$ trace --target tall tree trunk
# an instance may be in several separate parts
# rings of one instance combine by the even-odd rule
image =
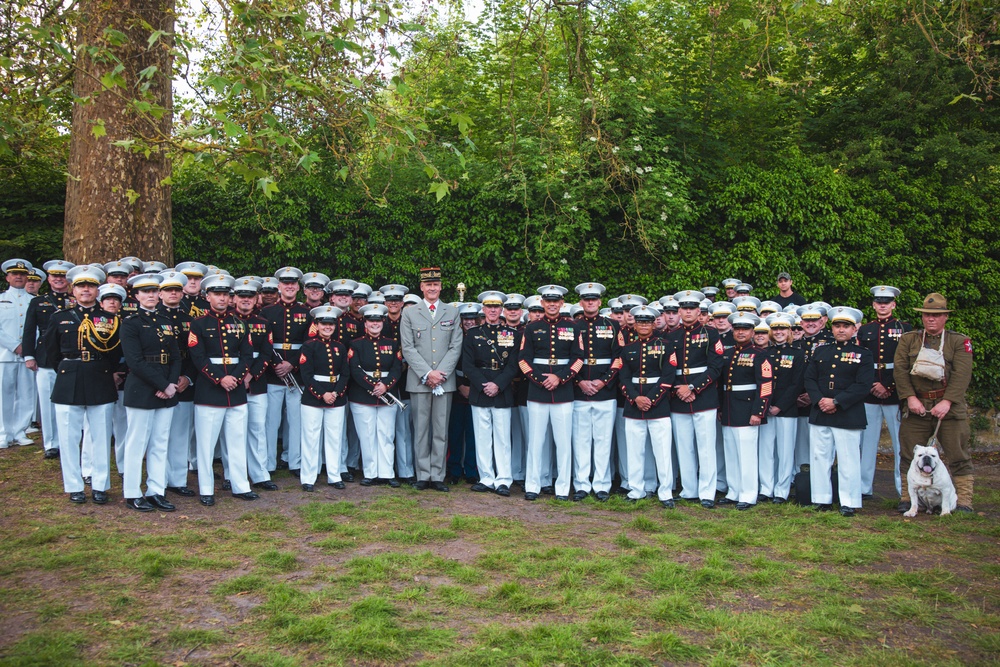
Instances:
[[[82,0],[74,91],[77,101],[73,106],[63,246],[66,259],[75,263],[106,262],[129,255],[173,265],[173,250],[169,178],[172,168],[166,149],[159,150],[160,142],[170,135],[172,119],[172,35],[174,23],[174,0]],[[113,142],[134,140],[132,147],[115,146]],[[136,101],[144,111],[150,104],[156,115],[136,110]],[[155,30],[164,32],[155,40],[149,39]],[[158,68],[150,77],[150,67]]]

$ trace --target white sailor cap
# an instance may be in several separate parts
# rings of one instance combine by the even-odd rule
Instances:
[[[300,282],[303,276],[303,272],[295,267],[289,267],[287,266],[280,269],[274,273],[274,277],[280,282]]]
[[[863,320],[863,313],[859,310],[854,308],[843,306],[837,306],[830,309],[827,314],[832,324],[840,322],[858,326]]]
[[[522,309],[525,299],[524,295],[517,293],[508,293],[504,302],[504,306],[506,309],[517,310]]]
[[[575,287],[575,291],[581,299],[592,298],[601,298],[607,290],[601,283],[591,282],[587,283],[581,283]]]
[[[174,270],[183,274],[188,277],[203,277],[207,275],[209,271],[208,267],[204,264],[194,261],[187,261],[177,264],[174,268]]]
[[[728,321],[732,324],[733,328],[755,328],[760,319],[755,314],[748,312],[737,312],[732,314],[728,317]]]
[[[649,307],[657,311],[658,314],[662,314],[664,311],[663,305],[658,302],[660,301],[652,301],[646,305],[650,306]]]
[[[352,293],[352,297],[357,299],[362,298],[366,299],[372,294],[372,289],[369,285],[359,281],[355,287]]]
[[[481,312],[481,306],[479,303],[471,302],[461,303],[458,308],[460,317],[463,319],[477,318]]]
[[[619,313],[624,312],[624,307],[621,303],[619,298],[616,297],[609,300],[608,305],[611,308],[612,312],[617,312]]]
[[[566,317],[570,316],[571,310],[571,304],[564,303],[560,308],[559,314]]]
[[[743,282],[736,278],[728,278],[723,280],[721,284],[724,289],[734,289]]]
[[[47,277],[45,272],[41,269],[37,267],[33,267],[32,271],[28,275],[28,280],[35,281],[44,281]]]
[[[536,294],[535,295],[531,295],[526,298],[523,303],[524,308],[530,311],[533,310],[542,310],[544,309],[541,303],[541,297]]]
[[[705,297],[699,304],[699,308],[701,312],[708,313],[713,302]]]
[[[76,265],[64,260],[59,259],[57,260],[49,260],[43,264],[43,269],[50,275],[64,275],[72,268]]]
[[[761,304],[760,300],[755,297],[749,296],[741,296],[733,298],[732,302],[736,307],[737,311],[751,311],[755,313],[757,312]]]
[[[543,285],[536,290],[542,300],[562,300],[569,290],[564,287],[556,285]]]
[[[481,292],[476,299],[484,306],[503,306],[508,296],[502,292],[494,290]]]
[[[569,317],[574,318],[579,314],[583,313],[583,307],[579,304],[572,304],[569,308]]]
[[[330,279],[324,274],[317,272],[311,272],[303,274],[302,283],[304,287],[308,287],[322,289],[330,282]]]
[[[254,296],[261,290],[261,283],[255,276],[244,276],[235,280],[233,288],[233,292],[237,295],[244,296]]]
[[[739,283],[734,289],[737,293],[742,294],[749,294],[753,289],[752,285],[744,282]]]
[[[175,270],[168,270],[160,273],[162,279],[160,283],[160,289],[183,289],[187,282],[187,276]]]
[[[827,308],[817,303],[813,303],[801,306],[797,309],[797,315],[803,320],[817,320],[822,318],[827,315]]]
[[[323,305],[310,310],[310,317],[316,322],[329,324],[336,323],[344,312],[338,307],[330,305]]]
[[[158,273],[154,273],[150,272],[137,275],[128,279],[128,284],[133,290],[137,291],[147,289],[155,289],[159,290],[162,280],[162,276]]]
[[[33,267],[31,263],[26,260],[15,258],[3,262],[2,269],[4,273],[22,273],[26,274],[30,273]]]
[[[379,291],[373,291],[368,295],[367,300],[368,303],[385,304],[386,300],[383,294]]]
[[[623,294],[617,298],[623,309],[628,310],[630,314],[632,309],[637,306],[648,304],[648,300],[643,296],[632,294]]]
[[[871,287],[870,291],[874,301],[878,302],[887,303],[896,299],[901,292],[898,288],[892,286],[882,285]]]
[[[813,306],[814,305],[822,307],[827,314],[832,308],[831,305],[825,302],[821,301],[817,302],[814,302]]]
[[[102,269],[89,265],[81,265],[70,269],[67,273],[67,279],[72,285],[85,284],[100,285],[105,281],[106,275]]]
[[[144,261],[135,256],[129,256],[121,258],[120,262],[129,264],[133,267],[134,271],[140,273],[144,271]]]
[[[599,312],[599,315],[603,317],[607,317],[612,313],[612,309],[609,307],[604,307],[606,308],[601,308]]]
[[[352,295],[359,284],[355,280],[341,278],[332,280],[326,285],[325,289],[326,293],[344,295]]]
[[[758,323],[755,325],[754,330],[755,333],[770,333],[770,327],[765,319],[759,319]]]
[[[98,302],[102,301],[106,298],[117,298],[121,301],[124,302],[127,296],[126,290],[122,287],[120,285],[107,283],[100,286],[98,292]]]
[[[382,320],[386,318],[388,314],[388,308],[383,304],[367,304],[359,309],[359,311],[364,319],[369,320]]]
[[[406,286],[399,284],[388,284],[380,287],[378,291],[382,294],[386,301],[402,301],[409,291]]]
[[[658,300],[664,311],[677,311],[679,308],[679,304],[676,299],[673,295],[667,295],[662,297]]]
[[[260,292],[276,292],[279,288],[279,284],[276,278],[271,276],[261,278],[261,285]]]
[[[707,297],[705,298],[711,298],[717,296],[719,292],[718,288],[714,286],[706,286],[701,289],[702,293]]]
[[[106,276],[115,275],[129,276],[134,270],[134,266],[127,258],[125,259],[109,262],[103,265],[103,271]]]
[[[164,271],[168,268],[164,262],[158,261],[147,261],[143,262],[142,271],[146,273],[158,273]]]
[[[629,312],[636,322],[653,322],[659,314],[658,311],[650,306],[643,304],[632,307]]]
[[[403,300],[404,305],[409,304],[419,304],[422,298],[413,293],[408,293],[404,295]]]
[[[780,312],[781,308],[780,304],[770,300],[760,302],[758,309],[758,313],[762,316],[766,314]]]
[[[797,315],[799,307],[795,304],[787,304],[781,311],[787,314]]]
[[[785,313],[776,313],[770,315],[765,319],[771,329],[790,328],[795,325],[795,316]]]
[[[232,277],[222,273],[214,273],[204,278],[202,285],[202,289],[206,292],[230,292],[235,284],[235,280]]]
[[[722,301],[720,302],[716,302],[711,305],[709,310],[711,315],[714,317],[727,317],[737,311],[736,307],[733,303],[726,301]]]
[[[701,292],[696,290],[685,290],[673,294],[674,298],[678,303],[680,308],[693,308],[700,307],[700,303],[705,299],[705,295]]]

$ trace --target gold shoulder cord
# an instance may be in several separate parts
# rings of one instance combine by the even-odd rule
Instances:
[[[78,329],[78,348],[83,352],[85,339],[96,350],[103,353],[107,353],[115,349],[120,345],[120,341],[116,341],[114,345],[109,346],[108,343],[118,330],[120,319],[117,315],[114,319],[114,324],[108,335],[102,335],[97,329],[89,315],[85,315],[84,319],[81,323]]]

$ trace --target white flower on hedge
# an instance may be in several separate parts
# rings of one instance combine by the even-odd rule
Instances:
[[[661,222],[662,221],[667,221],[668,217],[666,212],[662,212],[660,215]]]
[[[578,207],[574,205],[575,206],[571,206],[570,209],[571,211],[576,212],[578,211]]]
[[[668,197],[672,197],[675,195],[672,192],[668,191],[667,190],[666,194]]]
[[[571,198],[571,194],[568,192],[564,192],[563,199],[569,199]]]
[[[564,258],[563,257],[560,261],[561,264],[568,264],[568,261]]]
[[[676,251],[678,250],[678,246],[677,243],[672,243],[672,250]]]
[[[629,76],[629,81],[632,83],[636,83],[637,81],[635,77],[633,76]]]
[[[587,139],[592,142],[596,142],[597,140],[598,139],[594,136],[591,136]]]
[[[617,154],[619,151],[620,150],[618,146],[614,146],[611,151],[615,154]]]
[[[647,113],[653,113],[654,111],[654,109],[644,106],[641,108]]]
[[[642,146],[640,145],[635,145],[633,148],[633,150],[637,152],[641,152],[642,150]]]
[[[669,152],[670,149],[669,146],[664,146],[661,150],[665,153]]]

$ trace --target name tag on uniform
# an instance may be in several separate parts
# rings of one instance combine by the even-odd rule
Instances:
[[[497,335],[497,339],[496,342],[499,347],[513,347],[515,340],[515,334],[512,332],[499,331]]]
[[[558,340],[565,341],[571,341],[575,339],[575,330],[572,328],[559,327],[557,330],[557,336]]]
[[[857,364],[861,363],[861,356],[859,353],[851,352],[843,352],[840,357],[840,361],[847,363]]]
[[[612,327],[604,325],[600,325],[595,327],[595,333],[598,338],[607,339],[612,339],[614,336],[614,331]]]

